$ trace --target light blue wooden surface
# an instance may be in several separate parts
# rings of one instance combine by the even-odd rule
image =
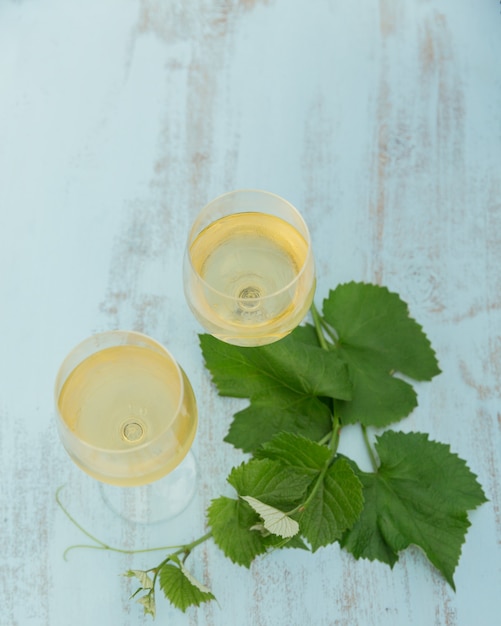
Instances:
[[[189,541],[204,532],[204,511],[212,498],[226,492],[225,475],[242,456],[223,441],[233,412],[244,403],[216,397],[197,346],[198,327],[183,300],[181,272],[182,251],[189,224],[204,203],[230,188],[255,187],[274,191],[297,205],[310,225],[318,267],[317,303],[339,282],[353,279],[379,282],[400,293],[435,345],[443,373],[431,383],[418,386],[420,406],[401,428],[421,430],[452,447],[478,475],[490,501],[475,512],[456,574],[457,594],[453,593],[416,550],[407,552],[393,570],[379,563],[357,562],[333,545],[313,555],[286,551],[257,561],[249,571],[232,564],[209,542],[191,557],[192,572],[212,588],[219,602],[181,614],[160,599],[156,623],[209,626],[430,626],[492,626],[498,623],[501,586],[501,167],[501,6],[493,0],[369,0],[361,2],[334,0],[2,0],[0,7],[0,493],[0,625],[11,626],[150,624],[140,606],[128,600],[134,584],[118,575],[126,569],[153,566],[160,555],[135,557],[76,550],[63,561],[64,548],[83,539],[54,504],[55,488],[64,483],[63,499],[88,528],[105,540],[129,548]],[[73,466],[59,443],[53,421],[53,380],[60,361],[74,344],[93,332],[118,327],[142,330],[168,345],[189,375],[200,403],[200,427],[194,447],[202,471],[198,494],[189,509],[173,523],[143,528],[129,527],[100,506],[95,483]],[[348,429],[341,448],[358,456],[358,441]]]

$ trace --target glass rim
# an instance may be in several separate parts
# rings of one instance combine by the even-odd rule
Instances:
[[[293,285],[297,284],[309,266],[313,255],[311,237],[307,224],[299,210],[290,202],[281,196],[272,192],[258,189],[248,188],[242,188],[220,194],[205,205],[199,212],[189,232],[185,250],[185,256],[188,259],[191,271],[196,277],[199,283],[206,289],[227,301],[232,302],[239,301],[256,303],[266,301],[270,299],[275,298],[288,291]],[[192,244],[196,237],[193,237],[196,222],[201,213],[206,210],[209,206],[228,196],[241,193],[254,193],[260,195],[264,195],[275,198],[290,208],[304,229],[305,239],[307,246],[307,253],[304,262],[295,277],[284,286],[272,293],[257,298],[232,296],[220,291],[207,282],[194,267],[190,250]],[[266,213],[263,211],[254,211],[257,213]],[[203,230],[202,228],[197,235]]]
[[[163,438],[175,419],[179,414],[183,404],[185,392],[185,384],[182,369],[170,351],[161,343],[145,333],[132,330],[116,329],[94,333],[76,344],[66,355],[58,369],[54,386],[54,403],[59,424],[71,438],[77,440],[80,446],[89,450],[110,455],[114,457],[134,454],[143,449],[148,448]],[[92,444],[78,437],[65,421],[59,407],[59,397],[66,381],[71,373],[87,358],[92,354],[113,347],[132,344],[118,344],[97,349],[85,357],[72,367],[66,376],[62,380],[63,367],[76,352],[86,344],[97,338],[115,335],[120,336],[131,335],[146,340],[161,350],[174,365],[180,384],[179,398],[172,418],[168,423],[168,427],[164,429],[152,439],[131,447],[118,450],[114,450]],[[72,450],[69,456],[75,456]]]

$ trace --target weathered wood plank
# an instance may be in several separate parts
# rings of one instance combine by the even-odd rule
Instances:
[[[450,445],[478,475],[491,501],[475,512],[456,576],[457,594],[453,593],[416,550],[410,550],[392,570],[379,563],[357,562],[334,546],[312,555],[286,551],[255,562],[249,571],[231,564],[212,544],[204,545],[192,560],[193,573],[211,587],[220,601],[183,614],[159,601],[158,621],[197,625],[392,625],[489,626],[496,622],[501,572],[501,254],[500,13],[497,3],[372,0],[366,3],[286,0],[142,0],[9,2],[0,5],[0,376],[1,560],[0,575],[1,625],[152,623],[128,597],[134,590],[133,581],[117,576],[122,570],[154,566],[156,555],[128,556],[74,550],[65,563],[61,552],[83,539],[53,503],[57,486],[67,483],[62,497],[90,530],[107,541],[128,548],[178,543],[203,533],[206,509],[212,498],[228,490],[224,476],[242,456],[223,441],[233,413],[246,403],[218,398],[203,367],[196,336],[200,330],[184,302],[181,271],[183,248],[189,225],[202,204],[230,188],[259,187],[281,194],[299,207],[310,225],[318,267],[318,302],[339,282],[355,279],[381,283],[400,293],[436,347],[443,373],[431,383],[418,386],[420,405],[401,428],[421,430]],[[52,417],[54,375],[67,350],[91,332],[117,327],[138,329],[167,344],[190,376],[200,404],[200,427],[194,447],[201,469],[199,494],[186,513],[174,522],[156,527],[134,527],[115,518],[98,504],[97,485],[72,465],[58,442]],[[347,429],[340,445],[365,461],[355,432]]]

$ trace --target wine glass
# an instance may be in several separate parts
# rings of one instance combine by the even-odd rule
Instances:
[[[93,335],[76,346],[63,361],[56,378],[55,395],[58,431],[63,445],[71,458],[79,467],[101,483],[102,494],[110,507],[129,520],[142,523],[162,521],[175,516],[187,506],[195,490],[196,464],[190,450],[197,428],[198,415],[195,397],[188,378],[165,347],[153,339],[139,332],[116,330]]]
[[[315,289],[315,271],[309,231],[301,215],[289,202],[274,194],[259,190],[239,190],[223,194],[205,206],[196,218],[189,234],[183,265],[185,295],[192,312],[205,329],[220,340],[239,346],[258,346],[274,342],[288,334],[302,321],[312,302]]]

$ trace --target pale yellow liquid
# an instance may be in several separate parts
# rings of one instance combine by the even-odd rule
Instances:
[[[61,430],[63,442],[74,461],[89,474],[102,481],[124,486],[145,484],[163,476],[176,467],[188,451],[194,438],[197,424],[197,413],[194,395],[186,377],[166,355],[149,348],[128,345],[108,348],[95,353],[84,360],[70,373],[61,390],[58,402],[59,412],[69,431]]]
[[[219,219],[208,226],[199,234],[190,247],[190,256],[193,267],[204,282],[192,281],[188,301],[199,321],[214,335],[224,340],[241,345],[257,345],[273,341],[290,332],[303,318],[311,304],[315,285],[313,262],[308,243],[299,231],[286,221],[272,215],[255,212],[235,214]]]

